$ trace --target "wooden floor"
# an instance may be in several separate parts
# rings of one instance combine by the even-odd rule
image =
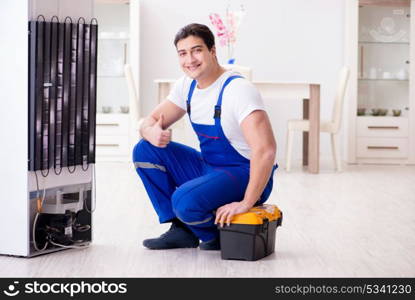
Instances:
[[[415,277],[415,167],[393,166],[349,166],[341,173],[334,173],[329,165],[321,167],[322,173],[315,175],[309,174],[298,168],[289,173],[279,169],[275,176],[276,185],[269,202],[278,205],[284,214],[283,226],[278,228],[276,239],[276,253],[257,262],[232,261],[221,260],[219,251],[209,252],[192,249],[153,251],[145,249],[141,244],[142,239],[159,235],[167,229],[169,225],[159,225],[142,185],[131,164],[123,163],[102,163],[97,165],[97,206],[94,215],[94,242],[89,248],[81,250],[68,250],[33,258],[23,258],[0,256],[0,277],[7,277],[406,277]]]

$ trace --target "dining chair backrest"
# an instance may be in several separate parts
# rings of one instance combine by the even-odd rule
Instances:
[[[135,120],[137,120],[140,118],[140,114],[139,105],[138,95],[135,83],[131,66],[127,63],[124,67],[124,71],[127,83],[129,98],[129,104],[131,117]]]
[[[337,87],[333,109],[332,121],[334,125],[333,128],[335,134],[339,131],[341,123],[342,113],[343,104],[348,81],[350,72],[349,68],[345,66],[343,66],[340,71],[338,84]]]
[[[245,78],[250,81],[252,81],[252,70],[251,68],[235,64],[226,64],[221,66],[228,70],[233,70],[239,73]]]

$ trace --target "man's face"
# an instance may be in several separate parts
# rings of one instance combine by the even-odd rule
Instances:
[[[202,78],[210,74],[216,60],[216,55],[214,46],[209,50],[204,42],[201,38],[191,35],[184,39],[180,40],[177,44],[177,50],[179,61],[180,66],[187,76],[197,80]]]

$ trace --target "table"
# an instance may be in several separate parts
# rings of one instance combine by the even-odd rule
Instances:
[[[308,171],[315,174],[319,173],[319,158],[320,116],[320,84],[315,83],[271,81],[253,81],[253,83],[257,88],[263,98],[290,100],[304,100],[303,118],[310,120],[310,128],[309,132],[303,134],[303,165],[308,165]],[[157,85],[157,98],[159,103],[166,98],[175,80],[169,79],[157,79],[154,81]]]

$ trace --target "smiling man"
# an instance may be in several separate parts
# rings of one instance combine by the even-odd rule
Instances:
[[[172,222],[170,229],[158,238],[144,240],[143,245],[150,249],[191,248],[199,247],[203,250],[220,250],[219,232],[216,225],[225,226],[230,223],[233,215],[246,212],[252,207],[267,201],[273,186],[273,173],[277,167],[275,163],[276,145],[271,126],[259,93],[253,85],[239,74],[232,71],[227,71],[218,64],[213,34],[206,25],[198,24],[190,24],[179,30],[174,40],[180,65],[185,75],[176,82],[167,99],[156,107],[141,125],[140,132],[143,138],[133,149],[133,161],[161,223]],[[187,146],[171,141],[170,126],[187,113],[200,144],[200,152]]]

